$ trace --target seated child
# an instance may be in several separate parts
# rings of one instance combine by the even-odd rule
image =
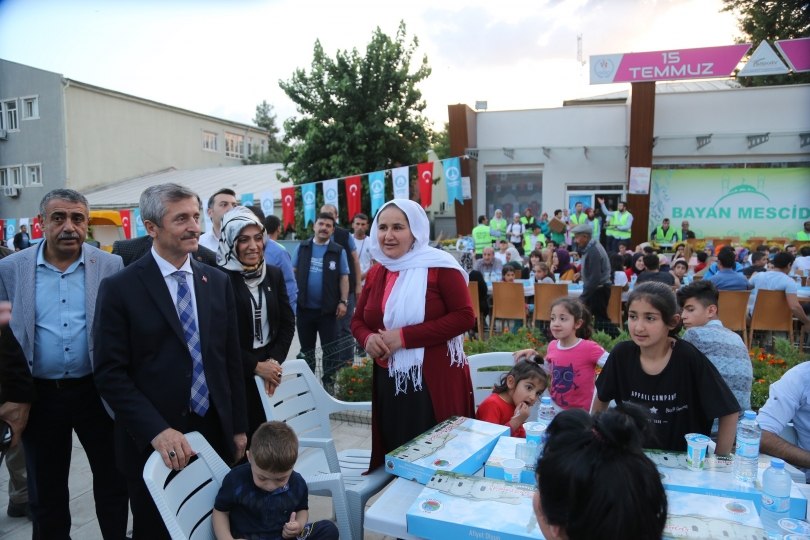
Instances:
[[[252,436],[250,450],[247,451],[248,463],[235,467],[225,477],[215,501],[212,520],[217,540],[281,538],[287,539],[304,538],[311,540],[338,540],[340,534],[335,524],[327,520],[308,523],[308,490],[305,480],[292,469],[298,457],[298,440],[293,430],[284,423],[275,421],[262,424]]]
[[[502,282],[507,283],[515,283],[515,269],[511,266],[504,266],[502,270]]]
[[[493,386],[493,393],[481,403],[476,413],[476,419],[511,427],[511,436],[525,438],[526,434],[522,426],[529,416],[531,407],[535,404],[547,387],[547,374],[535,360],[520,360],[507,374],[502,376],[500,383]]]
[[[537,283],[547,283],[551,284],[555,283],[553,275],[550,270],[547,264],[543,262],[539,262],[534,265],[534,281]]]
[[[614,346],[596,383],[597,393],[591,412],[605,411],[610,401],[615,400],[617,404],[629,402],[641,405],[650,412],[650,421],[655,427],[655,438],[645,442],[645,448],[685,452],[687,446],[684,436],[690,433],[701,433],[709,437],[714,419],[719,419],[716,455],[730,454],[734,444],[740,405],[713,363],[692,344],[677,337],[682,323],[675,295],[667,285],[657,282],[648,282],[636,286],[628,298],[628,329],[633,341],[621,342]]]

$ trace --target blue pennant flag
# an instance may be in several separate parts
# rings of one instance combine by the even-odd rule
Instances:
[[[304,225],[307,226],[311,223],[315,223],[316,215],[315,209],[316,203],[316,183],[311,183],[302,185],[302,196],[304,204]]]
[[[371,197],[371,212],[372,216],[375,216],[377,211],[385,202],[385,171],[376,171],[378,172],[373,172],[368,175],[369,181],[369,189]]]
[[[458,200],[463,205],[463,191],[461,179],[460,165],[460,161],[458,157],[442,160],[444,171],[444,177],[448,198],[448,203],[452,203],[454,200]]]
[[[142,219],[140,209],[134,209],[135,223],[135,236],[138,237],[146,236],[147,233]]]
[[[245,193],[241,194],[241,205],[244,206],[253,206],[254,202],[254,194],[252,193]]]

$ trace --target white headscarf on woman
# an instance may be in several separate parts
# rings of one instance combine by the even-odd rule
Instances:
[[[238,258],[236,247],[236,239],[244,228],[250,225],[257,225],[261,231],[265,246],[267,241],[265,229],[261,221],[254,213],[244,206],[236,206],[223,216],[217,258],[218,265],[226,269],[241,272],[245,278],[249,287],[254,287],[263,280],[265,273],[264,257],[262,252],[261,261],[256,266],[245,266]]]
[[[457,270],[464,278],[465,282],[469,283],[469,277],[453,256],[446,252],[429,246],[429,222],[425,211],[418,203],[404,199],[395,199],[385,204],[377,214],[372,224],[369,238],[371,257],[392,272],[400,272],[384,307],[383,321],[386,329],[397,329],[424,322],[428,272],[430,268],[449,268]],[[388,205],[395,205],[407,216],[411,232],[415,240],[410,251],[396,259],[389,258],[380,248],[377,237],[378,229],[378,218]],[[411,380],[416,391],[422,388],[422,365],[424,358],[424,348],[400,348],[388,360],[389,376],[395,377],[396,393],[407,391],[407,380]],[[460,335],[448,340],[447,345],[451,365],[462,367],[468,362],[463,350],[463,339]]]

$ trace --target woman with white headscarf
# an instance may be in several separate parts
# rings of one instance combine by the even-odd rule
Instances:
[[[234,291],[248,410],[248,441],[255,430],[267,420],[253,375],[259,375],[265,382],[265,390],[270,396],[281,381],[282,370],[281,363],[286,359],[295,331],[295,317],[288,296],[283,274],[277,266],[265,264],[264,251],[267,240],[265,229],[259,218],[244,206],[237,206],[223,216],[217,257],[219,266],[230,278]]]
[[[468,276],[449,253],[429,247],[429,221],[421,205],[409,200],[396,199],[385,204],[375,218],[370,232],[371,254],[378,263],[369,272],[351,324],[353,336],[374,359],[372,401],[372,453],[370,470],[382,465],[385,454],[454,415],[474,417],[473,390],[461,335],[474,325],[475,317],[467,288]]]

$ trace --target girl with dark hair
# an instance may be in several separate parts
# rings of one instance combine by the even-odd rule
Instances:
[[[576,408],[590,410],[594,395],[594,382],[597,365],[603,366],[609,355],[599,344],[590,340],[593,333],[592,317],[585,305],[577,299],[563,297],[552,302],[551,311],[550,330],[555,339],[549,343],[545,359],[546,365],[552,376],[550,392],[552,400],[559,408],[566,409]],[[515,359],[536,354],[532,349],[514,352]]]
[[[611,278],[614,285],[622,287],[622,301],[627,301],[627,292],[629,289],[629,279],[625,272],[624,256],[617,253],[614,253],[609,256]]]
[[[667,516],[667,500],[660,476],[654,464],[643,452],[644,433],[650,429],[643,409],[626,404],[593,416],[582,410],[568,410],[557,415],[547,428],[547,440],[536,470],[538,490],[535,494],[534,507],[540,529],[547,540],[611,540],[621,538],[640,540],[656,540],[661,539]]]
[[[493,393],[481,403],[476,413],[476,419],[510,427],[512,436],[525,438],[526,434],[523,425],[530,413],[530,408],[535,404],[547,387],[548,379],[545,371],[535,360],[525,359],[516,363],[508,374],[502,376],[500,383],[493,386]],[[529,358],[535,358],[535,354]]]
[[[659,282],[646,282],[635,287],[628,297],[628,327],[632,340],[620,343],[614,346],[596,383],[597,394],[592,411],[605,411],[610,401],[636,403],[650,410],[651,420],[657,427],[657,438],[646,442],[645,447],[676,451],[686,451],[685,434],[698,433],[710,436],[713,419],[720,418],[716,454],[730,454],[734,441],[739,405],[733,394],[714,365],[693,345],[678,338],[681,322],[677,301],[669,286]]]

